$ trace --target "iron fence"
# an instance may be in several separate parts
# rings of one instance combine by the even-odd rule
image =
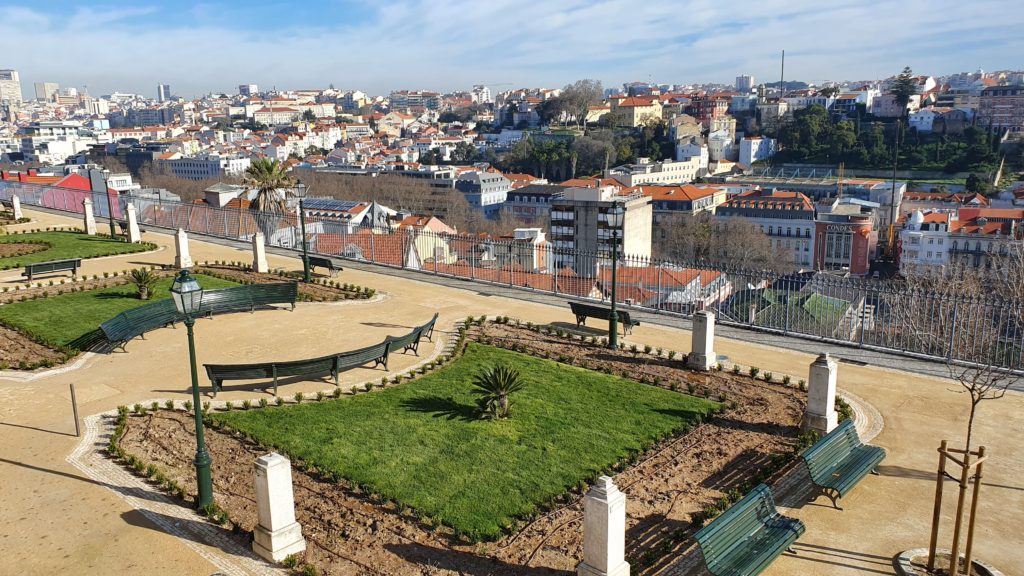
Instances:
[[[969,297],[931,292],[888,281],[846,278],[814,273],[779,273],[624,254],[616,264],[617,304],[655,314],[689,317],[697,310],[712,310],[721,324],[935,359],[991,364],[1014,369],[1024,368],[1024,303],[992,296]],[[477,236],[439,233],[424,228],[381,226],[365,228],[307,211],[305,229],[310,253],[522,290],[530,290],[584,300],[609,303],[612,274],[608,253],[557,247],[553,242],[536,242],[531,238],[482,238]],[[97,218],[107,218],[111,208],[118,219],[130,201],[135,206],[140,224],[247,242],[258,232],[263,232],[268,245],[299,251],[303,235],[296,212],[277,214],[121,195],[107,208],[108,195],[34,184],[0,180],[0,199],[7,200],[16,193],[24,204],[82,214],[82,200],[91,194]]]

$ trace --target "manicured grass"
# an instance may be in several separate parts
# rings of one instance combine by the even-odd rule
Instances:
[[[168,290],[174,278],[168,277],[160,280],[155,286],[151,300],[145,301],[137,299],[135,286],[130,284],[107,288],[66,294],[47,298],[14,303],[0,306],[0,322],[26,331],[55,346],[65,346],[87,333],[97,329],[99,325],[121,312],[170,296]],[[203,275],[196,275],[204,289],[224,288],[238,285],[234,282]]]
[[[651,446],[653,441],[685,428],[717,407],[717,403],[488,346],[470,344],[465,355],[433,374],[397,387],[340,399],[288,407],[214,414],[213,418],[318,467],[334,472],[372,491],[439,520],[472,538],[494,539],[517,518],[536,512],[538,506],[595,475],[620,459]],[[502,362],[517,368],[527,381],[525,390],[513,396],[512,418],[504,421],[479,420],[470,384],[475,373]]]
[[[0,243],[42,242],[50,245],[49,249],[17,257],[0,258],[0,269],[7,269],[21,267],[27,264],[55,260],[78,258],[91,258],[151,250],[155,247],[149,243],[132,244],[104,236],[89,236],[83,233],[53,231],[55,232],[44,232],[8,235],[0,237]]]

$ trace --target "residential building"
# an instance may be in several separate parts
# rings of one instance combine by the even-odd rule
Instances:
[[[298,121],[302,115],[302,111],[296,108],[283,106],[275,106],[271,107],[264,107],[257,110],[252,114],[253,119],[255,122],[271,126],[284,124],[288,124]]]
[[[241,84],[238,88],[238,92],[240,96],[245,97],[250,97],[259,94],[259,89],[257,84]]]
[[[47,102],[51,102],[56,94],[59,92],[59,84],[51,82],[34,82],[35,99]]]
[[[170,99],[171,95],[171,90],[169,84],[158,84],[157,93],[157,101],[162,103]]]
[[[956,220],[950,222],[949,251],[949,263],[980,269],[990,269],[1000,257],[1005,257],[1009,254],[1018,253],[1024,240],[1024,209],[961,208]]]
[[[456,230],[434,216],[422,216],[410,215],[401,220],[397,227],[398,231],[412,237],[412,243],[423,262],[430,262],[440,264],[453,264],[457,259],[457,255],[451,248],[447,237],[456,234]]]
[[[878,239],[878,203],[848,197],[831,201],[819,205],[818,216],[815,222],[814,253],[815,270],[831,270],[846,271],[855,276],[866,276],[870,271],[870,264],[876,254]]]
[[[217,178],[227,175],[234,176],[241,176],[251,164],[250,158],[236,155],[223,155],[212,153],[191,157],[184,157],[161,159],[156,161],[157,166],[165,168],[178,177],[193,180],[199,180]]]
[[[550,234],[553,252],[554,268],[559,269],[569,266],[578,276],[593,277],[601,266],[608,265],[612,247],[612,231],[608,224],[607,213],[615,202],[621,203],[625,211],[622,229],[619,233],[618,252],[631,258],[648,259],[651,255],[651,237],[653,213],[650,197],[638,193],[625,196],[620,195],[614,186],[602,186],[593,188],[574,187],[565,190],[562,195],[551,199],[550,220]],[[626,261],[626,265],[638,262],[634,259]]]
[[[761,128],[765,133],[776,134],[781,125],[789,112],[789,104],[784,101],[773,100],[760,103],[757,106],[757,114]]]
[[[1012,132],[1024,132],[1024,86],[995,86],[986,88],[981,91],[978,112],[978,123],[981,127],[1005,130]]]
[[[485,216],[491,219],[497,218],[512,186],[511,181],[499,173],[485,172],[469,172],[459,176],[455,183],[455,188],[462,193],[471,206],[484,212]]]
[[[801,267],[809,267],[814,260],[814,245],[812,237],[815,226],[815,208],[809,197],[799,192],[773,189],[769,190],[752,190],[734,195],[717,208],[715,212],[716,220],[740,218],[758,227],[769,239],[773,248],[784,253],[790,254],[794,264]]]
[[[662,185],[675,184],[684,184],[690,182],[698,177],[701,166],[701,156],[695,156],[682,161],[671,161],[653,162],[646,158],[638,158],[636,163],[623,165],[609,169],[606,176],[614,179],[627,187],[636,186],[642,184],[658,184]]]
[[[518,228],[513,231],[513,236],[501,238],[507,245],[506,250],[496,249],[494,253],[496,267],[503,269],[511,269],[542,273],[555,272],[551,267],[550,257],[551,253],[550,244],[541,228]]]
[[[629,97],[615,97],[610,99],[611,113],[616,115],[620,126],[635,128],[643,125],[652,120],[658,120],[662,118],[662,106],[657,97],[631,96]]]
[[[475,85],[470,93],[474,103],[483,104],[492,103],[493,100],[490,89],[486,86],[482,85]]]
[[[545,184],[530,184],[520,188],[514,188],[508,192],[503,208],[515,217],[524,221],[529,224],[538,224],[547,220],[552,198],[562,193],[568,186]]]
[[[440,109],[442,101],[441,96],[438,92],[401,90],[403,91],[393,91],[390,95],[390,101],[392,109],[406,109],[414,107],[421,107],[432,110]]]
[[[7,105],[14,109],[19,109],[22,102],[22,94],[20,80],[18,72],[12,69],[0,69],[0,104],[6,101]]]
[[[738,163],[746,167],[752,166],[755,162],[764,161],[774,155],[776,147],[776,143],[774,139],[765,137],[753,136],[755,137],[745,137],[740,142],[738,158]]]
[[[748,93],[753,90],[755,83],[754,77],[751,75],[741,75],[736,77],[735,82],[735,91],[742,93]]]
[[[692,96],[688,113],[706,126],[709,126],[713,120],[726,115],[731,102],[731,96],[711,94]]]
[[[950,223],[957,218],[956,212],[947,210],[915,210],[910,216],[904,219],[904,225],[899,235],[899,247],[898,254],[900,270],[924,267],[941,266],[948,264],[950,243],[949,233]]]
[[[879,117],[892,118],[901,118],[920,109],[923,95],[919,94],[912,95],[905,106],[901,106],[896,100],[894,95],[889,93],[885,93],[874,98],[870,110],[872,114]]]
[[[734,142],[734,138],[725,130],[712,132],[708,135],[707,144],[709,158],[709,162],[716,162],[722,160],[736,161],[738,159],[739,149]]]

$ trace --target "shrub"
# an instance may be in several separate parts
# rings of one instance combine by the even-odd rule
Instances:
[[[513,368],[503,365],[498,365],[475,375],[473,382],[473,392],[478,395],[477,404],[483,416],[492,419],[503,419],[510,415],[512,405],[511,394],[523,390],[525,382],[519,372]]]
[[[145,407],[141,404],[138,403],[133,406],[133,410],[136,415],[144,415],[146,412]]]
[[[326,398],[326,394],[322,391],[318,391],[316,395],[317,402],[318,401],[322,401]]]
[[[669,351],[668,354],[668,359],[671,361],[675,359],[676,353],[675,351]]]
[[[644,345],[644,347],[643,349],[645,354],[649,354],[651,353],[653,349],[652,346],[648,345]]]
[[[185,400],[183,403],[183,407],[186,412],[191,411],[193,405],[191,400]]]
[[[242,408],[245,410],[250,410],[252,407],[252,401],[248,399],[245,399],[242,404]]]
[[[736,364],[733,364],[732,369],[732,373],[737,375],[740,374],[741,370],[740,366]]]
[[[269,403],[267,399],[268,398],[260,398],[259,400],[259,404],[260,408],[265,408],[267,407]]]
[[[174,410],[174,401],[169,399],[165,401],[164,405],[167,410]]]
[[[335,399],[340,398],[342,394],[342,390],[340,387],[336,387],[333,391],[332,394]]]
[[[806,392],[808,388],[807,385],[806,380],[802,379],[800,379],[798,384],[800,390]]]
[[[285,401],[283,397],[279,396],[275,398],[275,403],[277,406],[281,406],[285,404]]]
[[[303,395],[301,392],[297,392],[294,396],[294,399],[296,403],[301,404],[301,403],[303,399]]]
[[[638,348],[636,344],[632,344],[629,349],[631,353],[635,355],[639,352]],[[620,349],[622,347],[621,343],[620,345]]]
[[[692,382],[688,382],[687,385],[687,390],[689,394],[693,394],[694,393],[696,389],[696,385]]]
[[[789,386],[791,382],[791,376],[785,374],[782,378],[782,382],[784,386]]]
[[[208,414],[210,411],[211,407],[211,403],[208,401],[204,401],[202,404],[202,408],[203,412]]]
[[[231,401],[227,401],[224,405],[224,409],[227,411],[232,411],[234,406],[232,402]]]
[[[771,383],[769,382],[773,382],[773,373],[769,371],[766,371],[763,376],[765,381]]]
[[[364,391],[368,392],[371,391],[372,387],[372,383],[368,382],[364,384]]]
[[[663,349],[659,347],[659,348],[656,349],[656,355],[659,357],[661,357],[663,353]]]
[[[755,378],[757,377],[760,371],[760,369],[756,367],[750,367],[748,371],[750,377]]]
[[[380,387],[385,387],[387,383],[387,377],[382,377],[380,381]]]
[[[674,392],[678,390],[678,385],[676,382],[672,382],[669,386],[669,389]]]
[[[715,367],[715,370],[717,371],[721,371],[725,368],[724,367],[722,363],[717,363]]]
[[[293,554],[286,557],[282,562],[282,563],[286,568],[293,569],[298,566],[298,559],[296,555]]]

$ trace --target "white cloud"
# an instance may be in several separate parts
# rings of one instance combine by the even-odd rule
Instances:
[[[597,77],[609,85],[637,79],[665,82],[729,81],[739,73],[752,73],[760,80],[777,80],[779,50],[787,49],[786,78],[807,80],[884,78],[908,64],[921,73],[941,74],[981,67],[996,69],[1021,66],[1024,42],[1019,34],[1024,18],[1016,0],[979,0],[967,5],[949,0],[904,0],[812,2],[805,0],[740,0],[730,3],[707,0],[637,2],[632,0],[522,2],[511,0],[398,0],[385,4],[361,4],[373,13],[347,25],[345,15],[289,23],[287,10],[268,11],[268,30],[235,29],[218,4],[196,4],[191,12],[195,26],[164,24],[155,8],[79,9],[67,18],[24,7],[0,7],[5,32],[0,37],[1,66],[18,68],[26,85],[42,80],[88,86],[93,93],[126,90],[154,93],[157,82],[169,82],[177,94],[188,96],[212,90],[230,90],[243,81],[283,87],[314,87],[332,84],[380,93],[399,87],[453,89],[479,82],[558,86],[582,77]]]

